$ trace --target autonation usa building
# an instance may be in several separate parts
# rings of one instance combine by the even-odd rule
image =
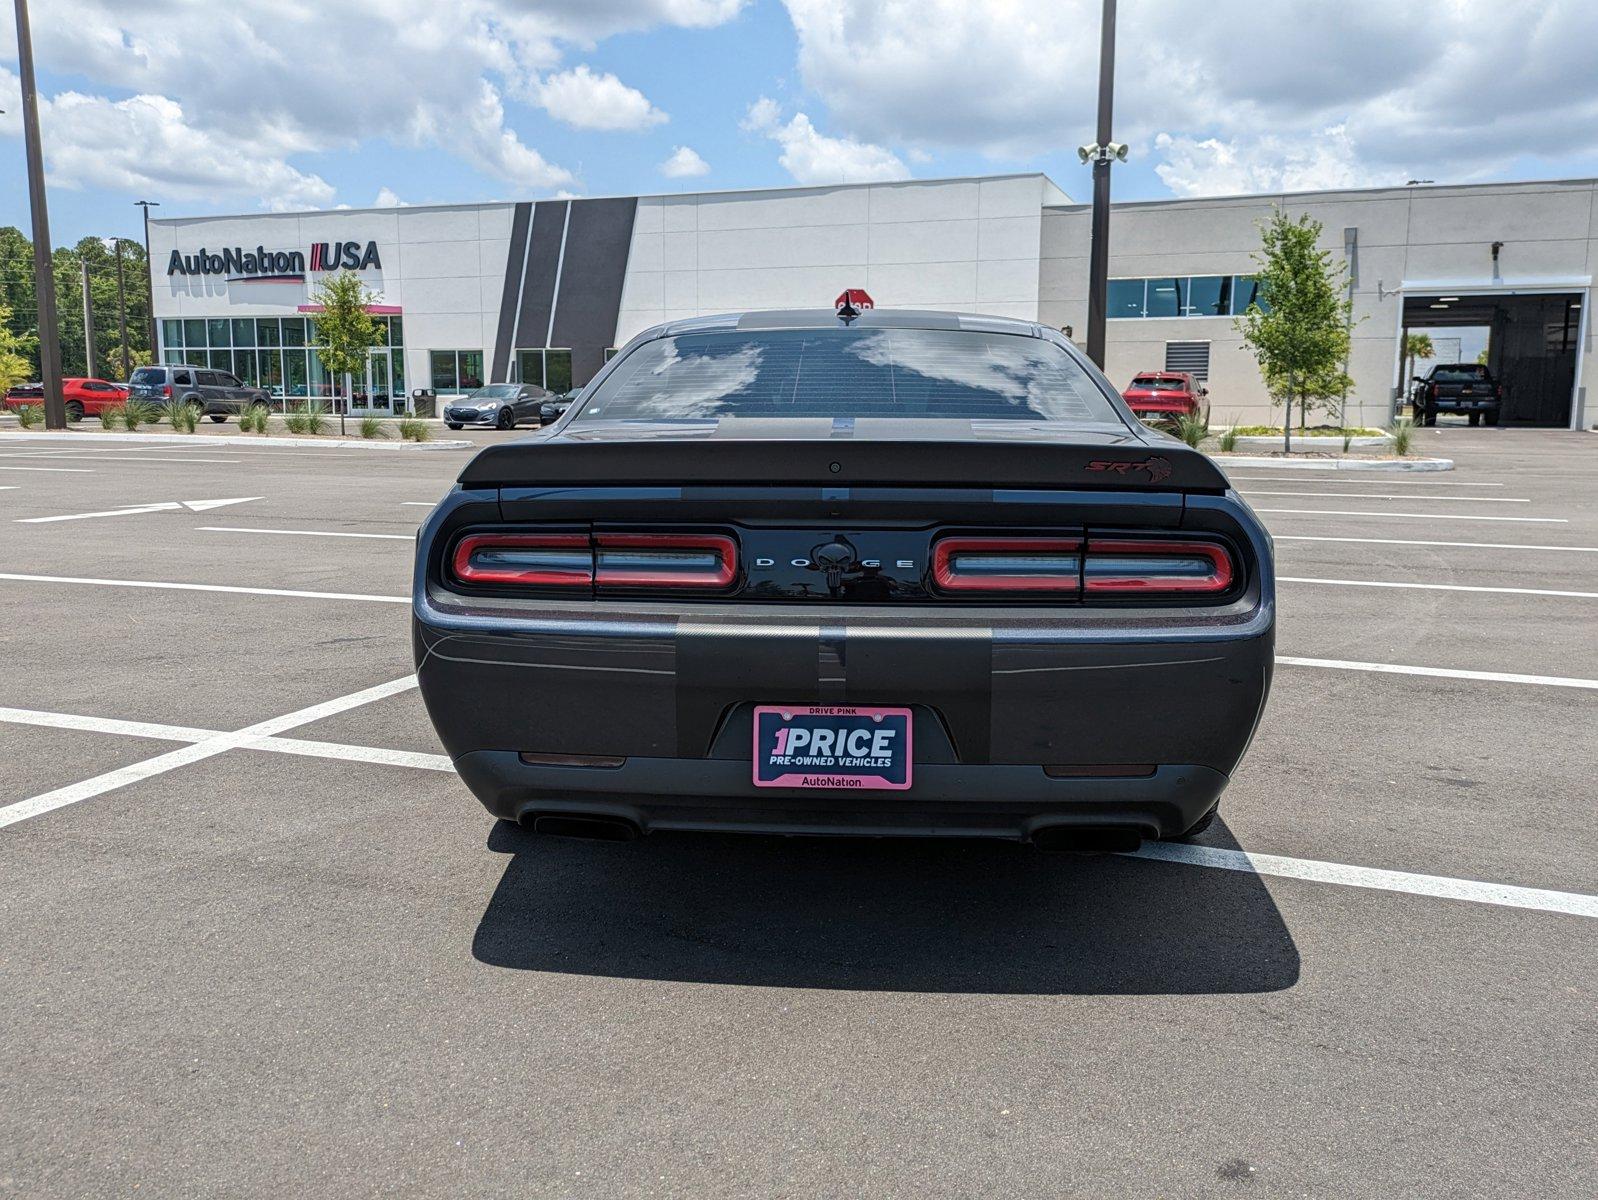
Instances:
[[[864,288],[878,305],[1006,315],[1066,329],[1080,344],[1086,334],[1089,212],[1041,174],[764,190],[156,220],[151,223],[153,285],[163,359],[223,370],[291,397],[326,395],[332,390],[315,352],[314,286],[328,271],[355,270],[370,288],[389,335],[356,387],[357,403],[397,412],[419,388],[450,395],[489,382],[525,379],[559,391],[590,380],[611,350],[650,325],[676,318],[742,310],[829,306],[844,287]],[[1435,186],[1122,203],[1113,211],[1106,371],[1118,388],[1144,370],[1188,370],[1206,381],[1214,421],[1265,421],[1270,398],[1233,322],[1252,297],[1259,224],[1277,208],[1321,221],[1325,248],[1347,264],[1354,314],[1348,423],[1384,424],[1403,386],[1405,330],[1426,330],[1444,347],[1448,328],[1489,330],[1489,365],[1505,387],[1504,423],[1576,428],[1598,420],[1585,398],[1584,367],[1592,352],[1592,274],[1598,259],[1598,180]]]

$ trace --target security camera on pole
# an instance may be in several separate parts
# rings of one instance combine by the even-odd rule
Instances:
[[[1087,355],[1102,371],[1105,361],[1105,325],[1107,310],[1108,249],[1110,190],[1110,170],[1112,163],[1126,161],[1128,146],[1111,141],[1113,95],[1116,0],[1104,0],[1101,30],[1101,49],[1096,143],[1078,148],[1082,163],[1092,163],[1094,188],[1092,204]]]

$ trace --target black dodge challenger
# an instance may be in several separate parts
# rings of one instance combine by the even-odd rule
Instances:
[[[941,313],[845,309],[699,318],[652,328],[623,347],[558,421],[536,434],[479,452],[419,532],[413,592],[415,657],[425,705],[462,778],[493,814],[545,832],[624,838],[657,829],[1012,838],[1060,848],[1120,849],[1205,828],[1257,725],[1272,677],[1275,605],[1271,540],[1211,460],[1136,420],[1108,381],[1054,330],[1022,321]]]

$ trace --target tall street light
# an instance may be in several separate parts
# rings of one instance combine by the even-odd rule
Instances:
[[[160,357],[157,352],[156,331],[156,323],[153,310],[153,265],[150,254],[149,208],[159,206],[159,202],[143,200],[134,203],[143,209],[144,240],[146,255],[147,318],[148,344],[152,362],[158,361]]]
[[[1111,141],[1114,70],[1116,0],[1103,0],[1096,144],[1079,148],[1079,156],[1084,163],[1092,162],[1093,174],[1087,355],[1102,371],[1105,361],[1111,163],[1126,160],[1127,146]]]
[[[26,0],[15,0],[15,8],[20,81],[33,239],[39,351],[46,429],[65,429],[66,419],[62,388],[53,270],[38,118],[38,107],[29,22]]]

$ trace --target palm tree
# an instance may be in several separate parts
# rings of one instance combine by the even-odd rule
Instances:
[[[1406,333],[1404,345],[1406,368],[1404,377],[1406,394],[1410,394],[1412,390],[1411,385],[1413,380],[1414,364],[1417,359],[1427,359],[1434,356],[1435,348],[1428,334],[1424,333]]]

